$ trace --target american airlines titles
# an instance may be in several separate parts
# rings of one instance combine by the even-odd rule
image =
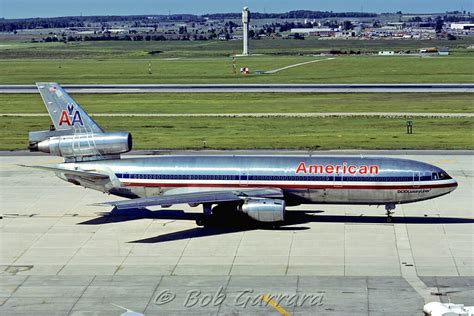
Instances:
[[[366,175],[366,174],[375,175],[379,173],[379,166],[375,165],[349,165],[345,162],[340,165],[326,164],[328,165],[319,165],[317,164],[307,165],[303,162],[300,162],[295,172],[297,174],[301,173],[306,174],[349,174],[353,175],[357,174]]]

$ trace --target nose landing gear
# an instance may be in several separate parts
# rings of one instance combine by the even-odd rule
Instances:
[[[385,207],[387,217],[386,220],[387,223],[391,223],[393,219],[392,217],[393,211],[395,208],[396,207],[394,203],[388,203],[390,204],[386,204]]]

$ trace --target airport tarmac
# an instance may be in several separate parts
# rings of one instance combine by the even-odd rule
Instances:
[[[65,84],[61,86],[69,93],[136,93],[203,92],[217,93],[246,92],[284,92],[291,93],[298,92],[351,93],[368,93],[372,92],[376,93],[407,92],[440,92],[463,93],[474,91],[474,84],[466,83],[448,83],[444,84],[436,83],[432,83],[378,84],[373,84]],[[36,85],[0,85],[0,93],[38,93]]]
[[[216,315],[278,315],[282,312],[262,302],[260,294],[269,296],[291,315],[380,315],[421,314],[423,303],[437,300],[474,305],[474,156],[463,152],[407,152],[390,156],[420,160],[434,164],[444,169],[459,182],[459,187],[451,194],[433,200],[397,206],[394,223],[385,223],[383,207],[367,206],[319,205],[292,207],[289,213],[290,224],[277,229],[268,229],[233,227],[231,221],[222,227],[206,228],[196,227],[194,220],[200,209],[179,205],[160,211],[156,209],[109,215],[111,208],[92,204],[119,199],[69,184],[44,171],[21,167],[16,164],[43,165],[61,162],[61,158],[37,155],[11,154],[0,156],[0,315],[119,315],[124,312],[116,304],[147,315],[189,314]]]

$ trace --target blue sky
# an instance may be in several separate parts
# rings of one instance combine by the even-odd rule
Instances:
[[[266,12],[283,12],[300,9],[341,12],[346,11],[385,12],[393,12],[397,11],[418,13],[423,12],[441,12],[459,10],[473,11],[473,0],[399,0],[395,1],[385,0],[291,0],[255,0],[241,1],[207,0],[192,1],[188,0],[62,0],[0,0],[0,17],[10,18],[63,16],[72,15],[116,15],[149,14],[187,13],[200,14],[222,12],[239,12],[242,7],[248,5],[251,11]]]

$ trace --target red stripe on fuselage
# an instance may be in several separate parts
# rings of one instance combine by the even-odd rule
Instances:
[[[381,190],[390,189],[413,189],[411,188],[428,189],[439,188],[456,187],[457,183],[434,184],[426,185],[360,185],[290,185],[282,185],[260,184],[250,184],[246,185],[230,184],[190,183],[144,183],[146,182],[139,183],[123,182],[127,186],[152,187],[224,187],[247,188],[261,188],[263,187],[268,188],[295,189],[377,189]]]

